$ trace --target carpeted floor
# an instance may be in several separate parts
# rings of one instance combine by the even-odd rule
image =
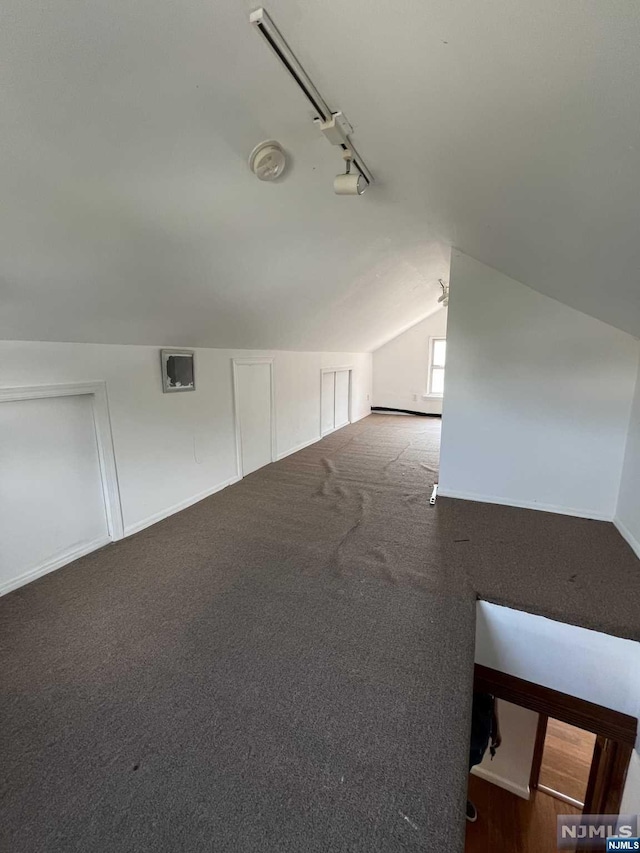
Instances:
[[[155,851],[382,853],[463,849],[476,595],[626,636],[639,637],[640,572],[636,558],[610,525],[521,510],[440,499],[435,510],[427,502],[437,472],[440,421],[377,415],[344,429],[139,534],[94,553],[1,599],[2,761],[0,849],[15,853]],[[612,601],[617,578],[628,586]],[[608,607],[600,594],[606,583]]]

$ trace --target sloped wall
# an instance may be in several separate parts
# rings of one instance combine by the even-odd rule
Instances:
[[[447,376],[444,400],[440,487],[439,494],[602,519],[613,520],[616,508],[640,346],[636,338],[545,296],[456,251],[452,258],[448,328]]]
[[[618,502],[615,522],[621,532],[640,558],[640,371],[639,371],[629,426],[622,475],[621,485]]]
[[[447,309],[440,309],[373,352],[373,405],[377,406],[410,410],[434,414],[442,414],[442,398],[427,398],[429,358],[429,341],[431,337],[446,337],[447,321]]]

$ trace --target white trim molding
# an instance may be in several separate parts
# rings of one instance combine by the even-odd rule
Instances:
[[[40,565],[25,572],[19,576],[12,578],[0,585],[0,596],[4,595],[68,564],[82,557],[107,545],[111,544],[112,540],[107,536],[62,553]]]
[[[271,413],[271,462],[277,461],[277,436],[275,384],[274,367],[274,357],[244,357],[244,358],[231,358],[232,368],[234,424],[236,443],[236,463],[237,479],[243,479],[241,434],[238,401],[237,366],[244,365],[266,364],[270,366],[270,391]]]
[[[85,395],[91,397],[95,434],[108,535],[56,555],[43,563],[0,585],[1,596],[28,583],[114,541],[122,539],[124,535],[124,527],[106,386],[104,381],[0,388],[0,403],[26,400]]]
[[[630,546],[638,558],[640,558],[640,541],[634,536],[626,525],[617,517],[614,517],[613,522],[618,531]]]
[[[475,765],[470,771],[473,775],[486,780],[526,800],[530,800],[530,790],[529,786],[523,786],[515,784],[510,780],[506,779],[501,776],[486,769],[480,765]]]
[[[288,450],[278,454],[277,461],[279,461],[316,443],[321,440],[320,435],[311,439],[301,443]]]
[[[444,341],[446,346],[446,335],[438,335],[434,336],[429,336],[428,349],[427,392],[421,396],[424,399],[435,399],[442,400],[444,395],[443,393],[432,392],[433,373],[434,369],[441,369],[445,370],[446,360],[445,355],[445,363],[436,365],[434,362],[434,357],[435,343],[438,341]]]
[[[175,504],[125,528],[125,535],[130,536],[165,519],[174,514],[183,510],[240,481],[243,477],[235,476],[214,486]]]
[[[123,538],[124,534],[123,518],[108,402],[106,382],[102,381],[62,384],[0,388],[0,403],[4,402],[69,396],[88,395],[92,397],[92,407],[108,531],[111,540],[115,541]],[[65,561],[70,562],[74,557]]]
[[[576,517],[602,521],[613,522],[613,518],[610,514],[598,513],[591,510],[527,501],[518,501],[498,496],[486,495],[469,492],[451,490],[439,484],[438,496],[478,502],[502,505],[548,512]]]
[[[279,461],[314,444],[319,442],[322,438],[328,436],[337,430],[334,428],[323,436],[318,436],[308,440],[288,450],[278,454],[277,459]],[[350,424],[356,423],[371,415],[371,411],[369,411],[356,417],[351,419]],[[344,426],[337,429],[345,428]]]
[[[348,425],[350,424],[347,424],[340,427],[335,427],[335,426],[330,429],[323,432],[321,437],[319,438],[324,438],[329,436]]]
[[[325,373],[345,371],[352,371],[354,368],[352,364],[348,365],[345,365],[333,367],[325,367],[321,368],[321,373]]]
[[[353,365],[343,365],[345,366],[327,367],[320,368],[320,403],[319,432],[320,438],[326,437],[335,431],[354,422],[352,416],[353,390],[353,373],[354,369]],[[348,420],[346,424],[342,424],[339,428],[335,426],[335,377],[334,380],[334,427],[323,432],[322,425],[323,380],[324,374],[333,373],[344,372],[348,372]]]

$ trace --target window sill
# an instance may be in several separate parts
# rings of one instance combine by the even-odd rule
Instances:
[[[422,395],[422,399],[437,400],[442,400],[443,398],[443,394],[434,394],[428,393],[430,394],[424,394]]]

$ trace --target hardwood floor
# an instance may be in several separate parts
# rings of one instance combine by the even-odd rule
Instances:
[[[538,791],[532,792],[531,800],[527,801],[475,776],[469,776],[469,797],[478,809],[478,821],[467,825],[465,853],[496,853],[500,851],[507,853],[556,853],[556,819],[558,814],[580,814],[580,810]]]
[[[549,718],[539,780],[539,783],[580,801],[584,801],[596,737],[595,735],[575,727]]]

